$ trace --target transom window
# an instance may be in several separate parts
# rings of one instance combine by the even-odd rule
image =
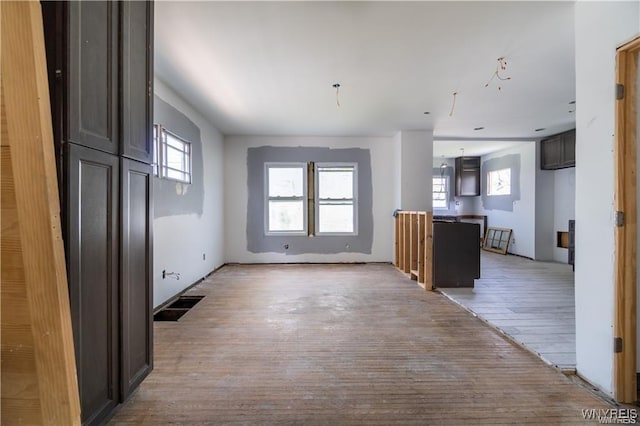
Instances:
[[[357,207],[356,202],[356,177],[357,169],[355,164],[316,164],[316,197],[317,201],[316,226],[317,234],[356,234]]]
[[[491,196],[504,195],[511,195],[511,169],[509,168],[497,170],[487,172],[487,195]]]
[[[449,192],[448,189],[448,176],[433,176],[432,182],[433,202],[433,209],[447,209],[448,207]]]
[[[277,164],[267,163],[265,167],[265,182],[267,203],[266,210],[266,234],[282,233],[289,234],[306,234],[307,229],[306,225],[307,213],[306,205],[307,171],[306,164],[302,163]]]

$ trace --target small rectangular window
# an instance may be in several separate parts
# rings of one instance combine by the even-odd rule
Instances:
[[[163,128],[161,130],[161,147],[160,151],[161,173],[162,177],[175,180],[186,183],[191,183],[191,144],[185,140],[170,132]]]
[[[448,176],[434,176],[432,181],[433,203],[433,209],[448,209],[449,192],[448,189]]]
[[[487,195],[491,196],[504,195],[511,195],[511,171],[510,167],[505,169],[495,170],[487,173]]]
[[[317,196],[316,221],[316,227],[318,234],[357,234],[357,169],[355,164],[337,163],[335,164],[316,164],[316,192]]]
[[[265,183],[266,205],[265,214],[267,234],[306,234],[306,220],[307,216],[306,201],[306,164],[294,163],[280,164],[266,163],[265,168]]]

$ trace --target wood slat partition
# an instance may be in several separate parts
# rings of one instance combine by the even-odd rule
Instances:
[[[401,271],[407,274],[412,278],[417,280],[418,284],[428,290],[433,289],[432,252],[432,245],[433,241],[432,230],[432,212],[402,211],[398,211],[395,221],[395,227],[396,267]]]
[[[1,412],[0,423],[5,424],[36,424],[69,425],[80,424],[80,410],[63,245],[60,226],[60,210],[53,147],[52,127],[46,67],[40,2],[2,2],[0,8],[2,49],[0,60],[2,69],[1,86],[1,186],[2,212],[1,228],[2,328],[0,357],[2,363]]]

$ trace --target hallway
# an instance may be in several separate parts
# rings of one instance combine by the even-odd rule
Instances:
[[[112,420],[112,424],[222,423],[269,424],[490,424],[583,422],[582,409],[609,408],[607,404],[507,339],[440,294],[423,290],[388,264],[340,265],[296,265],[227,265],[187,293],[207,296],[177,322],[155,322],[155,369]]]

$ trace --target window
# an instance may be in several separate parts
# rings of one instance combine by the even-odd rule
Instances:
[[[487,173],[487,195],[491,196],[502,195],[511,195],[511,171],[510,167],[505,169],[495,170]]]
[[[433,187],[433,209],[448,209],[449,192],[448,187],[448,176],[434,176],[432,185]]]
[[[186,183],[191,183],[191,144],[185,140],[161,127],[160,140],[160,169],[161,177],[175,180]]]
[[[271,163],[265,163],[265,187],[266,201],[265,218],[266,234],[306,234],[307,210],[306,198],[307,190],[307,169],[306,164],[300,163],[277,164]]]
[[[357,234],[357,192],[356,188],[357,176],[357,168],[355,164],[341,163],[333,164],[316,164],[316,229],[318,234]]]

